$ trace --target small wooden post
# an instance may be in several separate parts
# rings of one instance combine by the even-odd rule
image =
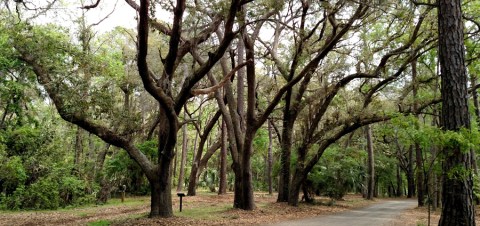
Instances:
[[[125,198],[126,186],[127,185],[122,185],[120,190],[121,192],[121,202],[123,203]]]

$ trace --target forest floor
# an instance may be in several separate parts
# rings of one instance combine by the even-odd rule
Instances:
[[[161,218],[153,219],[147,218],[149,210],[149,197],[128,197],[123,204],[117,199],[112,199],[105,205],[94,205],[50,211],[7,211],[0,212],[0,225],[121,225],[259,225],[305,218],[322,215],[329,215],[348,210],[355,209],[382,202],[382,198],[375,201],[367,201],[357,195],[348,195],[341,201],[332,202],[328,197],[316,197],[315,204],[300,204],[298,208],[289,206],[284,203],[276,203],[276,194],[270,195],[263,193],[255,193],[255,200],[257,207],[254,211],[243,211],[232,208],[233,198],[233,193],[220,196],[213,193],[202,192],[194,197],[183,197],[183,211],[179,213],[179,199],[174,195],[173,204],[175,217],[166,219]],[[419,217],[416,211],[408,211],[401,218],[412,220],[410,215],[415,213],[415,217]],[[411,225],[417,225],[415,220]]]
[[[395,220],[392,226],[397,226],[412,225],[419,226],[438,225],[440,218],[441,213],[441,209],[439,208],[435,211],[432,210],[430,214],[430,225],[429,220],[428,207],[415,207],[417,208],[407,210],[403,212],[403,214]],[[476,225],[480,225],[480,206],[476,205],[475,216]]]
[[[357,195],[347,195],[344,200],[333,203],[326,197],[316,197],[316,204],[300,204],[298,208],[289,206],[285,203],[276,203],[276,194],[272,195],[265,193],[255,193],[255,200],[257,208],[253,211],[245,211],[232,209],[233,193],[220,196],[214,193],[201,192],[196,197],[183,197],[183,211],[179,213],[179,201],[175,194],[173,199],[174,217],[166,219],[148,219],[148,215],[150,202],[149,197],[127,197],[123,204],[117,199],[112,199],[105,205],[93,205],[49,211],[0,211],[0,225],[116,225],[231,225],[264,224],[313,216],[331,214],[355,208],[365,207],[377,201],[366,201]]]

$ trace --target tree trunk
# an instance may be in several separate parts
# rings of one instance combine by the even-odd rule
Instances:
[[[408,151],[408,158],[407,175],[406,173],[407,179],[407,183],[408,189],[407,198],[411,198],[415,196],[415,183],[414,179],[413,160],[413,147],[411,146]]]
[[[95,169],[95,175],[99,172],[103,170],[103,168],[106,156],[109,149],[111,145],[109,143],[105,143],[105,146],[103,150],[99,153],[98,154]]]
[[[291,151],[291,147],[293,127],[293,121],[290,116],[290,111],[288,110],[289,106],[291,91],[287,91],[285,99],[287,103],[284,110],[284,115],[283,124],[284,128],[282,130],[281,148],[280,165],[279,183],[278,192],[277,202],[288,202],[289,198],[289,189],[290,173]]]
[[[150,183],[151,195],[151,208],[150,217],[169,217],[173,216],[171,190],[172,187],[171,182],[171,166],[174,155],[174,150],[178,129],[174,129],[175,133],[173,135],[170,126],[177,126],[171,123],[167,118],[165,110],[166,109],[160,108],[159,113],[161,117],[159,124],[158,143],[158,154],[159,152],[158,166],[155,170],[155,175],[150,175],[148,179]]]
[[[79,175],[81,170],[81,164],[83,152],[83,130],[79,127],[81,126],[77,126],[77,130],[76,134],[74,156],[74,169],[73,169],[75,174]]]
[[[242,208],[242,203],[243,197],[242,199],[243,194],[242,189],[243,189],[242,185],[243,177],[242,170],[240,164],[236,163],[234,163],[232,167],[235,174],[234,187],[234,202],[233,207],[236,208]]]
[[[289,192],[288,204],[292,206],[298,206],[298,202],[301,188],[301,185],[304,183],[305,177],[304,173],[301,166],[296,168],[295,167],[295,171],[293,177],[291,181]]]
[[[272,127],[270,122],[267,122],[268,126],[269,144],[268,148],[267,161],[267,181],[269,194],[271,194],[273,193],[272,182],[272,173],[273,161],[272,142],[273,141],[272,136]]]
[[[237,112],[239,117],[241,130],[244,131],[246,127],[245,122],[245,110],[244,103],[245,87],[244,83],[245,79],[245,70],[243,67],[238,70],[237,75]],[[239,38],[238,43],[237,49],[238,55],[237,64],[239,65],[245,62],[245,46],[243,41],[242,38]]]
[[[420,207],[424,206],[424,198],[425,200],[424,193],[425,188],[424,183],[424,171],[422,151],[418,142],[415,142],[414,146],[416,158],[416,182],[417,198],[418,206]],[[417,119],[420,121],[418,109],[418,105],[417,94],[418,90],[417,71],[417,61],[413,60],[411,63],[412,75],[413,91],[412,89],[413,97],[414,101],[413,110],[417,115]],[[417,125],[417,124],[415,129],[419,129]]]
[[[255,134],[255,132],[248,124],[245,136],[245,141],[243,150],[242,154],[241,179],[241,197],[240,208],[244,210],[251,210],[255,209],[253,190],[252,172],[251,167],[251,157],[253,150],[253,141]]]
[[[459,131],[461,128],[470,129],[470,117],[468,109],[467,75],[466,76],[464,45],[462,14],[461,5],[462,1],[458,0],[438,0],[438,12],[439,56],[441,68],[441,76],[442,80],[441,84],[442,104],[441,123],[444,130],[449,131]],[[459,144],[452,141],[452,145],[443,148],[443,188],[442,203],[443,207],[439,225],[475,225],[475,211],[473,203],[473,186],[470,150],[463,150]]]
[[[396,196],[399,197],[403,196],[403,179],[401,173],[401,168],[398,164],[397,166],[397,171],[396,169],[397,177],[397,186],[396,190],[397,190]]]
[[[184,179],[185,170],[185,166],[187,155],[187,146],[188,142],[187,133],[187,125],[185,124],[182,129],[183,136],[182,147],[182,153],[180,163],[180,170],[178,180],[177,188],[177,192],[179,192],[183,189]],[[186,117],[186,111],[184,111],[184,120]]]
[[[195,196],[196,194],[196,190],[198,179],[200,175],[201,169],[202,171],[201,166],[203,150],[209,134],[213,128],[220,117],[222,112],[218,111],[217,112],[205,127],[203,133],[200,137],[200,140],[197,151],[197,140],[199,136],[198,133],[195,139],[194,146],[194,150],[196,150],[196,153],[194,157],[192,166],[189,179],[188,192],[187,194],[190,196]],[[210,158],[208,156],[207,160]]]
[[[367,188],[367,199],[372,200],[374,195],[375,179],[374,158],[374,154],[372,137],[372,133],[370,125],[368,125],[364,128],[366,129],[367,147],[368,159],[367,164],[367,168],[368,172],[367,173],[368,177]]]
[[[476,90],[473,90],[472,93],[473,100],[474,106],[474,110],[477,121],[478,124],[480,121],[480,111],[478,98],[478,94]],[[476,175],[478,175],[478,166],[477,164],[475,150],[473,149],[470,150],[471,159],[471,163],[473,168]],[[470,75],[471,87],[475,87],[477,84],[477,79],[474,75]]]
[[[225,122],[222,120],[221,138],[221,142],[220,163],[220,172],[219,189],[218,193],[219,195],[226,194],[227,190],[227,139],[227,130]]]
[[[149,180],[150,184],[151,194],[151,208],[149,217],[169,217],[173,216],[172,202],[171,191],[171,180],[167,180],[167,184],[162,184],[160,180]],[[167,175],[171,175],[170,174],[167,170]],[[165,173],[159,172],[163,175]]]

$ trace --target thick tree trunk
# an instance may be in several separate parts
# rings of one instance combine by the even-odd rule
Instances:
[[[462,0],[438,0],[438,2],[439,56],[441,68],[441,76],[442,80],[441,84],[442,104],[441,124],[444,130],[449,131],[458,131],[462,128],[470,129],[470,117],[468,109],[467,75],[466,76],[463,28],[461,4]],[[443,207],[439,225],[443,226],[448,225],[475,225],[475,211],[473,201],[473,188],[471,159],[470,150],[462,150],[459,144],[449,146],[442,149],[444,157],[443,162],[443,190],[442,201]]]
[[[160,180],[149,180],[150,184],[151,194],[151,208],[149,217],[169,217],[173,216],[172,202],[171,191],[171,184],[169,179],[166,184],[162,184]],[[171,175],[168,172],[167,175]],[[162,174],[164,173],[159,172]]]
[[[219,195],[226,194],[227,192],[227,141],[228,143],[227,136],[227,130],[225,122],[222,120],[221,138],[221,142],[220,163],[220,172],[219,189],[218,193]]]
[[[244,148],[242,154],[242,160],[241,175],[242,173],[241,180],[242,178],[241,185],[241,197],[240,208],[244,210],[251,210],[255,209],[253,190],[252,172],[251,167],[251,157],[253,150],[253,140],[255,135],[255,131],[252,131],[252,128],[248,128],[245,135],[245,139]]]
[[[374,158],[374,154],[372,137],[372,133],[370,125],[368,125],[364,128],[366,129],[367,147],[368,158],[367,165],[367,171],[368,169],[367,176],[367,194],[366,199],[372,200],[374,195],[375,181],[375,177]]]
[[[242,203],[243,197],[242,199],[243,193],[242,191],[243,187],[242,188],[243,177],[242,170],[240,164],[236,163],[234,163],[232,167],[235,174],[234,187],[234,202],[233,207],[236,208],[242,208]]]
[[[293,121],[290,116],[290,111],[288,110],[290,101],[291,91],[287,91],[285,99],[287,103],[286,104],[283,114],[284,114],[282,134],[281,145],[280,167],[279,182],[277,202],[288,202],[289,198],[289,193],[290,171],[291,151],[291,147],[293,127]]]
[[[305,174],[302,167],[301,166],[296,168],[292,179],[290,185],[288,201],[289,206],[298,206],[298,202],[301,188],[301,186],[304,182],[305,178]]]

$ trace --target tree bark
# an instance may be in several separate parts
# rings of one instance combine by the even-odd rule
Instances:
[[[478,124],[480,121],[480,110],[478,96],[477,90],[473,90],[472,92],[472,96],[474,105],[474,110],[477,121]],[[478,167],[476,158],[476,154],[474,149],[471,149],[470,151],[471,159],[471,163],[473,168],[476,175],[478,175]],[[470,75],[470,77],[471,87],[475,87],[477,84],[477,79],[474,75]]]
[[[374,154],[372,137],[372,133],[370,125],[367,125],[365,128],[366,132],[367,146],[368,159],[367,164],[367,171],[368,169],[367,176],[367,197],[365,197],[369,200],[372,200],[374,195],[375,181],[375,175],[374,158]]]
[[[151,194],[151,207],[149,217],[169,217],[173,216],[172,202],[171,191],[171,180],[167,180],[167,184],[163,184],[158,180],[149,180],[150,184]],[[170,172],[169,174],[167,170],[167,172],[169,178]]]
[[[441,87],[442,101],[441,124],[443,129],[447,131],[458,131],[463,128],[470,129],[470,117],[468,109],[467,77],[466,73],[464,45],[463,24],[462,19],[461,0],[438,0],[438,13],[439,55],[441,70]],[[450,225],[475,225],[475,211],[473,203],[473,187],[471,158],[469,150],[462,150],[459,143],[451,141],[453,144],[443,148],[443,188],[442,203],[443,207],[439,225],[443,226]]]
[[[406,173],[407,179],[407,184],[408,188],[407,194],[407,198],[411,198],[415,196],[415,183],[413,165],[413,148],[411,145],[410,148],[408,150],[408,155],[407,175]]]
[[[424,206],[424,202],[425,198],[424,195],[425,191],[424,180],[424,173],[423,158],[422,151],[418,142],[415,142],[414,146],[416,159],[416,182],[417,198],[418,206],[420,207]],[[417,112],[418,110],[418,101],[417,94],[418,90],[417,71],[417,61],[413,60],[411,63],[412,74],[413,92],[412,90],[414,102],[413,107],[413,111],[417,113],[417,119],[420,121],[419,115]],[[415,129],[419,129],[418,124],[417,124]]]
[[[396,169],[397,179],[397,186],[396,191],[397,189],[396,196],[398,197],[402,197],[403,195],[403,180],[401,172],[401,168],[398,164],[397,167],[397,171]]]
[[[227,190],[227,144],[228,140],[227,139],[227,129],[224,121],[222,120],[221,138],[221,142],[220,163],[220,172],[219,189],[218,194],[221,195],[226,194]]]
[[[267,181],[269,194],[271,194],[273,193],[272,180],[272,173],[273,161],[272,142],[273,141],[272,134],[272,127],[270,122],[268,120],[268,128],[269,142],[267,158]]]
[[[291,155],[291,148],[292,136],[294,121],[291,116],[290,106],[291,92],[291,88],[286,94],[285,100],[286,102],[283,111],[283,124],[281,144],[280,166],[279,183],[277,202],[288,202],[289,196],[290,169]]]
[[[83,135],[84,131],[82,130],[80,126],[77,126],[76,136],[75,141],[74,160],[74,172],[76,175],[80,175],[82,158],[83,154],[84,145],[83,144]]]
[[[187,195],[191,196],[195,196],[196,194],[196,189],[200,172],[201,172],[201,166],[203,151],[206,142],[208,138],[208,136],[220,117],[222,112],[218,111],[217,111],[215,115],[213,117],[207,124],[204,129],[201,135],[197,134],[197,137],[200,136],[200,141],[197,149],[195,154],[189,179],[189,182]]]
[[[177,133],[178,129],[171,129],[172,126],[176,127],[177,125],[173,124],[167,119],[165,109],[160,108],[159,113],[161,117],[159,124],[158,139],[158,151],[159,155],[158,162],[158,167],[155,168],[155,175],[146,175],[150,183],[151,193],[151,208],[150,217],[169,217],[173,216],[171,193],[172,184],[170,169],[171,171],[171,166],[174,155],[174,149],[176,141]]]
[[[245,77],[245,70],[243,67],[238,70],[237,75],[237,112],[239,116],[241,129],[244,131],[246,127],[245,126],[245,114],[244,99],[245,87],[244,83]],[[244,63],[245,59],[245,47],[242,38],[239,38],[237,47],[238,57],[237,62],[238,60],[237,65]]]
[[[178,180],[177,188],[177,192],[180,192],[183,188],[184,181],[185,167],[187,155],[187,147],[188,143],[187,132],[187,125],[185,124],[182,129],[183,136],[182,145],[182,153],[180,163],[180,170]],[[184,111],[184,119],[186,119],[186,111]]]

